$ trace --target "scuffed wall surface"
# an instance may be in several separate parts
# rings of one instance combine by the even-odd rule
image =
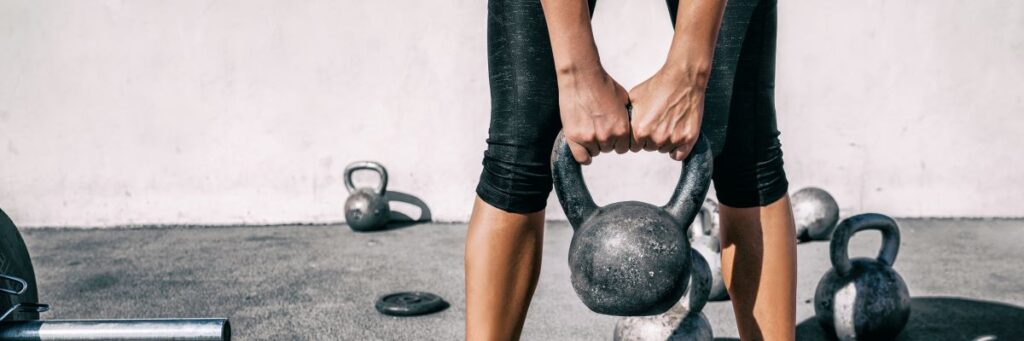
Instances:
[[[387,165],[392,179],[389,189],[421,197],[437,220],[467,219],[486,138],[489,106],[485,39],[486,1],[415,2],[333,1],[30,1],[0,0],[0,206],[22,226],[111,226],[141,224],[249,224],[334,222],[343,220],[342,207],[346,194],[340,174],[348,162],[371,158]],[[865,1],[848,3],[796,0],[780,3],[777,103],[789,176],[794,188],[815,184],[831,191],[845,212],[878,211],[899,216],[1024,216],[1024,117],[1024,3],[1001,1]],[[637,84],[661,65],[672,32],[662,1],[601,0],[594,26],[608,71],[628,87]],[[584,170],[599,203],[630,199],[664,202],[680,168],[661,155],[602,156]],[[551,218],[563,217],[552,200]],[[360,173],[359,181],[370,183],[373,177]]]

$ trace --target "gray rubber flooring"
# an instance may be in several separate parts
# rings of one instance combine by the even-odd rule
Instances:
[[[420,224],[376,233],[354,233],[344,226],[223,227],[98,230],[31,229],[23,232],[35,263],[42,301],[54,306],[43,318],[228,317],[232,323],[236,340],[452,340],[464,338],[463,251],[465,224]],[[911,321],[900,337],[905,340],[1024,340],[1024,247],[1024,220],[901,220],[903,243],[895,267],[908,283],[914,301]],[[572,230],[564,223],[551,223],[546,234],[542,275],[523,334],[523,340],[610,340],[616,318],[591,313],[572,292],[566,258]],[[824,339],[814,319],[812,300],[817,281],[829,267],[827,242],[812,242],[799,245],[798,334],[800,340]],[[403,318],[382,316],[372,307],[379,294],[406,290],[422,290],[436,293],[451,301],[451,308],[430,316]],[[718,338],[729,340],[737,336],[729,302],[713,302],[704,309]],[[850,245],[854,256],[874,256],[880,238],[875,231],[859,234]]]

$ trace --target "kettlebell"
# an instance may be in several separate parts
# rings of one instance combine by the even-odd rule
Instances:
[[[693,221],[707,192],[711,176],[712,154],[705,137],[700,136],[691,153],[684,161],[682,173],[671,198],[666,205],[661,207],[637,201],[620,202],[601,207],[596,205],[584,182],[580,166],[572,156],[564,136],[561,132],[556,139],[551,162],[555,191],[574,231],[569,250],[569,264],[573,288],[585,305],[594,312],[610,315],[625,316],[654,315],[664,313],[680,299],[686,287],[686,279],[690,271],[690,247],[685,230]]]
[[[385,196],[388,179],[387,171],[381,164],[371,161],[358,161],[347,166],[344,175],[344,182],[350,194],[345,204],[345,212],[346,222],[353,231],[373,231],[385,227],[389,219],[390,208]],[[355,188],[351,177],[355,171],[364,169],[372,170],[380,174],[380,182],[376,188]]]
[[[796,234],[798,241],[803,242],[818,240],[822,241],[831,239],[835,227],[839,219],[839,210],[837,202],[828,192],[820,188],[808,187],[799,190],[792,195],[791,200],[795,223],[797,230]]]
[[[907,323],[910,313],[910,296],[903,278],[891,268],[899,251],[900,237],[897,223],[891,218],[881,214],[869,213],[851,217],[845,220],[836,228],[830,246],[830,256],[833,267],[821,279],[815,292],[815,309],[817,320],[826,331],[841,340],[881,340],[894,339]],[[876,259],[864,258],[849,259],[848,245],[851,235],[864,230],[879,230],[882,234],[882,246]]]
[[[711,326],[706,317],[701,311],[705,305],[711,291],[712,281],[712,270],[703,256],[694,250],[691,254],[691,269],[686,291],[680,301],[665,313],[652,316],[625,317],[620,319],[615,326],[613,340],[618,341],[628,341],[701,340],[713,340],[713,334]]]
[[[691,225],[688,232],[688,236],[692,242],[700,242],[716,252],[720,252],[720,223],[718,215],[718,205],[714,200],[707,198],[704,202],[698,215],[699,219],[695,219]]]
[[[718,215],[718,204],[713,200],[709,198],[704,202],[699,215],[700,219],[695,221],[691,224],[690,231],[691,235],[690,239],[692,248],[700,253],[708,263],[712,277],[712,283],[708,300],[711,301],[722,301],[729,300],[729,296],[722,273],[721,258],[721,249],[719,233],[720,227],[720,223]]]

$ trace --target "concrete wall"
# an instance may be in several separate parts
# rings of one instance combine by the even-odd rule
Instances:
[[[467,219],[480,166],[489,113],[485,40],[486,2],[481,0],[441,1],[74,1],[0,0],[0,204],[21,226],[109,226],[139,224],[255,224],[341,221],[345,193],[341,173],[348,161],[376,159],[390,167],[391,189],[418,196],[428,204],[436,220]],[[794,188],[815,184],[833,192],[846,214],[870,210],[901,216],[1024,216],[1024,2],[944,0],[842,2],[795,0],[780,2],[777,102],[787,167]],[[662,1],[603,0],[596,11],[595,29],[606,66],[627,88],[640,82],[661,64],[672,31]],[[603,156],[585,171],[599,202],[636,199],[664,202],[679,167],[661,155]],[[415,208],[399,204],[398,210],[415,215]]]

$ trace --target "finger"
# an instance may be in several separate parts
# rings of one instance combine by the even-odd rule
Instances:
[[[671,132],[668,136],[660,140],[658,140],[659,152],[664,153],[670,153],[680,147],[687,143],[687,139],[683,138],[681,134],[671,134]]]
[[[645,138],[641,138],[641,145],[643,150],[648,151],[656,151],[658,148],[654,141],[649,137]]]
[[[611,151],[616,148],[615,147],[616,138],[614,137],[603,138],[599,143],[599,151],[602,153],[606,153]]]
[[[568,141],[569,146],[572,154],[575,160],[580,164],[585,165],[589,165],[591,162],[591,156],[587,149],[583,146],[577,143],[572,141]]]
[[[642,149],[642,145],[640,139],[641,138],[637,136],[636,129],[631,129],[630,134],[630,143],[629,150],[632,152],[638,152]]]
[[[582,143],[580,144],[584,147],[591,157],[595,157],[599,155],[600,153],[600,147],[598,143],[593,141],[589,141],[589,142]]]
[[[631,129],[628,120],[623,120],[619,125],[613,132],[614,132],[613,138],[614,140],[613,148],[617,154],[622,154],[629,150],[629,145],[630,147],[632,137],[631,134]]]
[[[630,150],[631,140],[631,136],[623,136],[618,138],[617,137],[614,147],[614,149],[617,154],[623,154]]]
[[[663,153],[667,153],[676,149],[678,146],[668,141],[663,142],[665,143],[660,143],[658,146],[658,152]]]
[[[670,157],[674,160],[678,161],[682,161],[689,155],[692,150],[693,144],[689,143],[676,148],[671,152]]]

